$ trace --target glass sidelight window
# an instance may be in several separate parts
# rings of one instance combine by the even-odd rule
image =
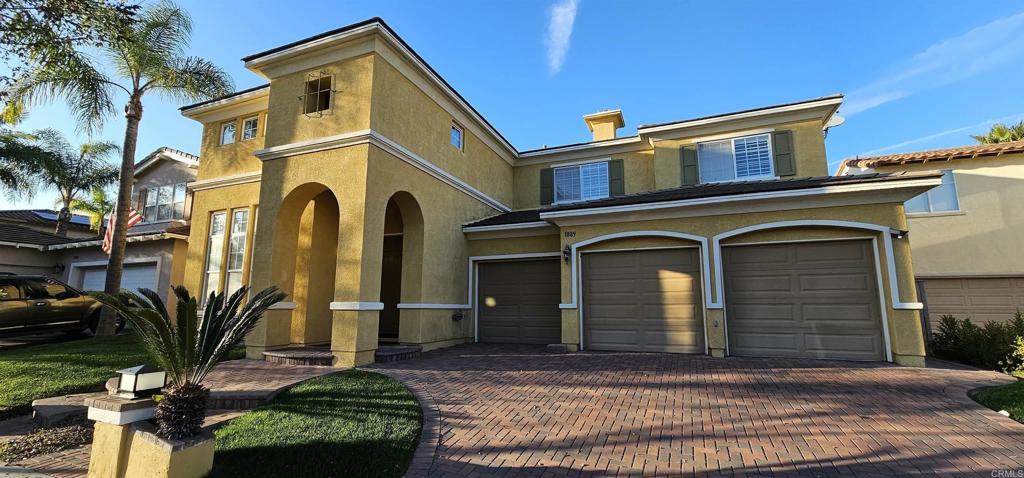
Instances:
[[[246,256],[250,212],[249,208],[239,208],[229,211],[222,211],[211,214],[208,241],[206,275],[203,290],[203,300],[212,292],[222,291],[229,296],[240,288],[244,282],[244,274],[252,257]]]

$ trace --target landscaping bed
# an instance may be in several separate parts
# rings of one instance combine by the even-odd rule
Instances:
[[[282,393],[269,404],[234,420],[216,432],[216,456],[210,478],[241,477],[293,477],[302,476],[335,477],[361,476],[370,477],[402,477],[418,444],[422,421],[421,407],[411,393],[399,382],[387,376],[359,370],[352,370],[309,380]]]
[[[88,338],[80,340],[33,345],[3,351],[0,355],[0,420],[31,412],[31,402],[37,399],[69,394],[104,390],[104,383],[120,369],[149,362],[149,357],[133,334],[106,337]],[[240,358],[245,355],[243,348],[230,352],[230,358]]]

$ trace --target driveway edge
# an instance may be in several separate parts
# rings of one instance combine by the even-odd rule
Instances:
[[[404,476],[406,478],[415,478],[428,477],[435,459],[440,437],[440,413],[431,395],[425,390],[414,382],[403,380],[400,374],[394,373],[390,370],[382,369],[369,369],[374,372],[386,375],[399,381],[410,391],[420,404],[423,418],[420,441]]]

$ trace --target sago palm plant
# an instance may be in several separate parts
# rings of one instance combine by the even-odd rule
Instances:
[[[204,314],[198,314],[198,302],[184,286],[174,288],[176,299],[176,318],[172,321],[165,305],[157,293],[148,289],[140,289],[138,294],[124,290],[115,295],[97,292],[93,295],[100,301],[114,310],[132,324],[146,349],[157,365],[166,371],[169,382],[155,410],[159,436],[170,439],[181,439],[196,435],[201,431],[210,390],[202,384],[206,376],[231,348],[242,340],[254,327],[269,307],[287,297],[274,286],[254,294],[246,303],[249,288],[244,286],[227,298],[223,293],[211,293]]]

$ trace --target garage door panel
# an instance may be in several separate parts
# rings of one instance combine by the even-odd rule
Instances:
[[[960,319],[967,318],[980,324],[991,321],[1009,321],[1018,309],[1024,310],[1024,277],[1006,277],[988,278],[974,277],[972,278],[931,278],[922,280],[924,286],[930,325],[933,331],[937,331],[943,315],[951,315]]]
[[[685,353],[700,353],[704,351],[702,304],[700,289],[700,264],[697,249],[667,249],[642,251],[588,253],[584,255],[583,267],[584,295],[583,304],[585,347],[592,350],[647,351]],[[614,276],[617,284],[611,291],[607,286],[607,276]]]
[[[561,315],[558,306],[560,299],[560,269],[558,260],[530,260],[526,261],[486,262],[478,264],[477,301],[478,338],[482,342],[548,344],[561,342]]]
[[[733,355],[749,355],[877,360],[884,359],[882,327],[874,260],[870,241],[830,241],[818,242],[723,247],[727,327],[730,351]],[[748,266],[757,254],[773,258],[788,257],[786,264],[778,263],[771,275]]]

